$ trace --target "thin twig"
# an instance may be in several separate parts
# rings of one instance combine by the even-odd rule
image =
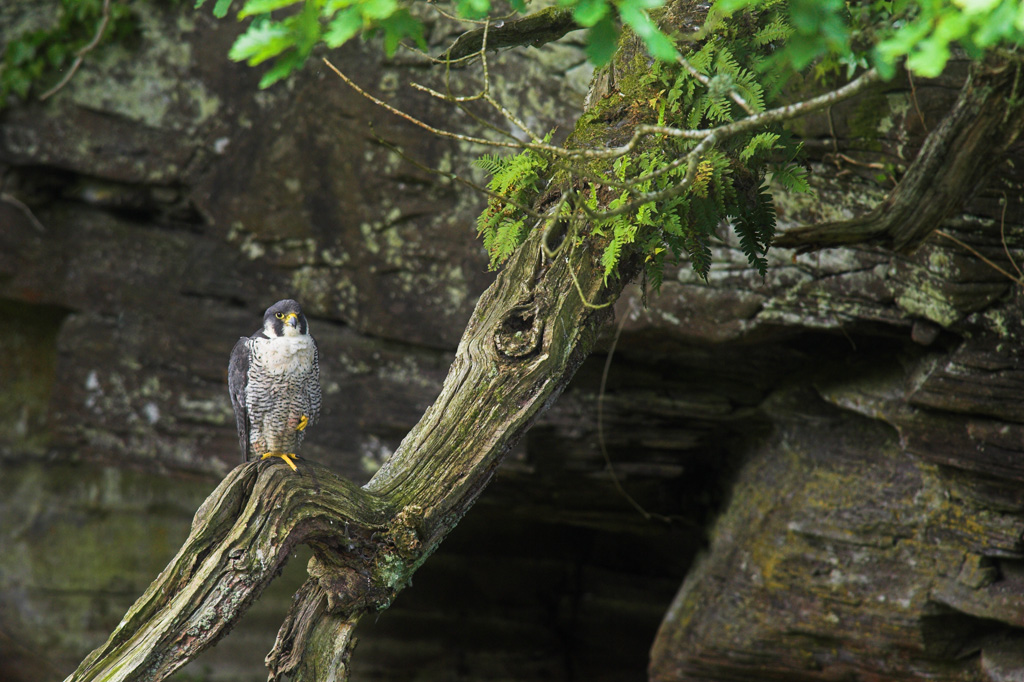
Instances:
[[[1024,285],[1024,278],[1019,277],[1015,277],[998,265],[983,255],[978,251],[957,238],[941,230],[935,230],[935,233],[952,241],[977,257],[985,263],[1017,284]]]
[[[605,211],[593,211],[584,205],[584,210],[592,219],[603,220],[629,213],[646,204],[666,200],[682,194],[692,183],[698,167],[700,156],[717,142],[717,137],[712,134],[703,140],[683,158],[687,165],[687,171],[679,183],[659,191],[640,194],[638,198],[614,209]]]
[[[3,191],[0,195],[0,200],[13,206],[20,210],[30,222],[37,231],[45,233],[46,229],[44,225],[38,219],[27,205],[12,195]]]
[[[399,46],[417,55],[434,64],[440,65],[461,66],[465,63],[469,63],[480,55],[473,53],[460,57],[448,59],[435,57],[413,45],[407,43],[402,41]]]
[[[689,187],[695,175],[700,155],[712,147],[717,141],[757,127],[805,114],[856,94],[879,78],[877,72],[872,69],[841,88],[806,101],[784,106],[750,117],[701,132],[706,134],[703,140],[684,157],[688,167],[684,178],[677,184],[659,191],[642,194],[636,199],[613,210],[596,213],[592,216],[598,219],[605,219],[628,213],[645,204],[665,200],[679,195]],[[678,159],[672,164],[676,166],[681,165],[682,161]],[[593,213],[585,208],[589,214]]]
[[[921,122],[925,133],[929,133],[930,132],[922,112],[919,106],[919,103],[917,97],[915,85],[912,74],[908,69],[907,74],[911,90],[911,98],[916,112]]]
[[[603,427],[603,407],[607,381],[610,372],[611,362],[625,323],[632,311],[632,303],[622,316],[616,328],[612,343],[607,355],[602,374],[599,390],[597,410],[597,432],[600,449],[605,462],[606,468],[618,492],[647,520],[656,518],[662,521],[671,522],[671,519],[665,516],[649,512],[633,497],[625,490],[615,472],[605,441]]]
[[[538,47],[561,38],[569,32],[585,28],[575,22],[571,10],[564,8],[548,7],[532,14],[509,20],[504,20],[511,17],[491,21],[492,30],[488,40],[491,50],[528,45]],[[481,50],[481,29],[474,29],[461,34],[442,55],[456,58],[468,55],[477,55]]]
[[[552,250],[549,246],[547,241],[553,227],[563,219],[561,215],[563,208],[573,194],[571,189],[562,195],[557,204],[548,211],[548,215],[543,219],[544,223],[543,232],[540,242],[541,249],[545,257],[553,261],[569,236],[564,236],[562,244]],[[592,303],[587,298],[572,266],[572,257],[576,249],[575,241],[566,260],[568,272],[584,307],[593,310],[599,310],[611,306],[615,300],[607,301],[601,304]]]
[[[877,170],[885,170],[885,164],[878,162],[865,162],[859,161],[841,152],[837,152],[834,156],[839,159],[856,166],[864,167]]]
[[[698,70],[687,60],[682,55],[677,52],[677,62],[682,66],[697,80],[706,87],[710,87],[711,81],[709,77]],[[757,113],[734,88],[729,88],[729,96],[749,115],[754,115]]]
[[[481,91],[475,95],[461,96],[453,96],[450,85],[450,69],[446,67],[445,76],[445,83],[447,94],[442,94],[426,86],[414,82],[410,84],[413,88],[427,93],[435,97],[448,102],[462,103],[479,100],[485,97],[489,88],[489,81],[486,57],[486,50],[489,22],[485,22],[482,31],[482,46],[479,52],[469,56],[479,56],[482,62],[484,79]]]
[[[458,140],[486,146],[520,149],[524,146],[520,143],[509,143],[484,139],[452,132],[434,127],[398,109],[366,92],[333,65],[328,59],[324,58],[324,63],[348,85],[361,95],[390,112],[436,135]]]
[[[687,130],[664,126],[641,125],[636,128],[630,140],[622,146],[598,150],[586,149],[566,149],[537,141],[538,137],[505,108],[495,101],[491,102],[500,113],[531,137],[531,142],[512,143],[489,140],[460,134],[434,127],[396,108],[364,91],[325,58],[324,62],[348,85],[376,104],[416,125],[440,136],[493,147],[528,149],[547,152],[565,159],[605,160],[618,158],[631,152],[644,136],[654,134],[661,134],[680,138],[705,140],[711,136],[723,139],[748,130],[803,115],[855,95],[878,79],[877,71],[872,69],[842,87],[811,99],[780,107],[710,129]]]
[[[54,86],[39,96],[39,101],[44,101],[62,89],[70,80],[75,74],[83,62],[85,55],[94,49],[98,45],[102,38],[110,19],[110,0],[104,0],[101,19],[97,27],[97,29],[91,41],[76,53],[76,58],[67,72],[61,80]]]
[[[426,172],[453,180],[489,197],[511,206],[529,216],[539,220],[545,217],[528,207],[488,188],[460,176],[452,172],[444,172],[428,166],[409,156],[398,147],[379,136],[375,135],[374,140],[416,167]]]
[[[722,139],[759,127],[806,114],[857,94],[879,78],[877,70],[871,69],[840,88],[807,100],[783,106],[709,129],[689,130],[665,126],[639,125],[628,142],[622,146],[600,150],[580,149],[564,149],[543,142],[522,122],[487,93],[488,78],[485,54],[481,50],[481,59],[485,70],[483,99],[493,106],[505,119],[511,122],[530,138],[530,142],[503,142],[460,134],[434,127],[396,108],[364,91],[325,58],[324,62],[353,89],[379,106],[439,136],[494,147],[525,149],[548,153],[563,160],[588,159],[613,159],[623,156],[633,150],[642,138],[648,135],[657,134],[700,141],[691,151],[669,164],[630,181],[633,185],[651,179],[676,168],[685,163],[688,168],[683,178],[676,184],[658,191],[641,193],[630,190],[633,200],[614,209],[606,211],[593,211],[584,204],[581,209],[593,220],[604,220],[631,212],[646,204],[666,200],[682,194],[693,182],[701,155]],[[447,99],[439,93],[431,91],[435,95]],[[464,103],[456,97],[457,104]]]
[[[594,304],[587,300],[581,286],[575,273],[570,265],[568,271],[583,304],[586,308],[596,310],[602,309],[611,306],[614,302],[614,300],[607,301],[602,304]]]
[[[548,239],[552,227],[556,225],[562,218],[561,213],[572,194],[572,189],[563,193],[558,202],[553,208],[549,210],[548,215],[545,219],[544,231],[540,243],[544,256],[553,261],[564,242],[554,249],[551,249],[548,245]]]
[[[428,3],[433,10],[444,17],[456,22],[480,25],[485,25],[488,20],[475,20],[454,15],[443,10],[434,2],[428,0]]]
[[[1009,261],[1018,274],[1017,282],[1024,282],[1024,273],[1017,264],[1009,249],[1005,234],[1005,218],[1008,201],[1008,198],[1005,192],[1003,192],[1003,203],[1000,222],[1000,230],[1001,242]]]

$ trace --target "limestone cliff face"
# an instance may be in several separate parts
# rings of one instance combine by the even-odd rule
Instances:
[[[604,358],[594,357],[504,466],[492,486],[391,609],[361,626],[356,679],[644,679],[659,679],[1007,679],[1022,667],[1013,649],[1022,615],[1024,397],[1021,286],[946,237],[934,236],[910,256],[862,246],[799,256],[780,250],[765,282],[747,267],[740,251],[723,241],[708,284],[680,269],[643,308],[638,291],[618,303],[625,322],[597,417]],[[302,452],[361,482],[385,459],[435,395],[476,298],[491,278],[473,226],[483,199],[398,159],[374,139],[382,138],[428,166],[467,172],[477,151],[448,143],[382,113],[317,64],[268,92],[255,89],[259,74],[224,57],[238,27],[185,10],[154,5],[144,16],[138,46],[97,51],[57,97],[0,111],[0,213],[0,679],[59,680],[102,639],[175,551],[198,504],[239,458],[225,379],[228,354],[237,337],[254,331],[267,304],[287,296],[302,301],[321,349],[325,407]],[[954,74],[948,82],[897,84],[804,124],[818,196],[782,198],[779,217],[786,226],[855,214],[874,205],[891,184],[874,164],[905,164],[949,107],[960,84]],[[495,85],[536,129],[568,129],[582,104],[587,78],[580,51],[569,42],[497,56]],[[941,227],[1012,274],[1003,243],[1021,259],[1023,165],[1020,146],[964,211]],[[183,679],[253,680],[303,568],[302,556],[226,640],[185,670]],[[467,131],[473,122],[404,86],[410,79],[436,83],[441,76],[410,60],[381,63],[378,49],[352,46],[329,56],[356,81],[427,120]],[[439,23],[431,35],[440,44],[453,34]],[[651,517],[638,513],[618,488],[620,484]]]

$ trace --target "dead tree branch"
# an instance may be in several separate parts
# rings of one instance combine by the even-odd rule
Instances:
[[[1024,107],[1011,99],[1016,71],[1013,64],[1005,63],[1000,66],[980,65],[974,67],[953,108],[936,128],[931,131],[917,156],[899,183],[884,201],[867,214],[851,220],[812,225],[790,230],[776,238],[774,245],[793,248],[803,252],[829,247],[871,241],[880,242],[896,250],[907,250],[916,246],[969,199],[1024,129]]]
[[[540,46],[559,39],[571,31],[583,28],[574,21],[571,10],[551,7],[521,18],[500,23],[489,28],[489,34],[486,38],[486,48],[494,50],[525,45]],[[444,60],[459,60],[479,52],[484,46],[485,29],[474,29],[461,35],[439,59]]]
[[[362,489],[312,462],[304,462],[297,474],[273,462],[251,462],[233,470],[197,512],[187,542],[105,642],[65,682],[162,680],[221,638],[277,574],[294,546],[304,542],[314,549],[307,582],[299,592],[267,661],[272,680],[286,674],[295,681],[345,680],[353,630],[361,614],[385,608],[472,505],[507,452],[564,387],[592,347],[599,328],[611,312],[590,308],[574,289],[578,285],[588,301],[614,299],[635,273],[636,263],[625,263],[621,277],[605,286],[603,272],[590,248],[577,248],[567,255],[555,248],[555,259],[544,256],[544,232],[536,230],[481,298],[465,332],[440,395],[383,468]]]

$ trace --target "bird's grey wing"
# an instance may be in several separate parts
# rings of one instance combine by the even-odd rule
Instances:
[[[228,383],[231,400],[235,415],[240,447],[244,463],[248,459],[249,445],[249,422],[246,404],[246,390],[248,382],[249,358],[248,338],[242,336],[234,346],[230,358],[228,372]]]
[[[311,422],[318,420],[321,407],[321,390],[318,357],[318,348],[313,338],[313,362],[312,371],[307,382],[307,392],[310,408],[310,413],[309,418]]]

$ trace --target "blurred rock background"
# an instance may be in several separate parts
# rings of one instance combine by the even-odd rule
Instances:
[[[764,282],[725,239],[707,284],[682,267],[644,307],[637,289],[618,303],[624,328],[599,399],[606,356],[597,353],[505,464],[481,500],[388,611],[361,624],[353,680],[833,679],[845,675],[906,679],[1009,679],[1024,618],[1024,458],[1021,287],[952,241],[935,236],[910,257],[863,245],[801,256],[779,251]],[[0,681],[61,680],[105,637],[180,546],[196,508],[239,457],[226,384],[227,357],[236,339],[257,329],[265,306],[287,296],[302,302],[320,347],[325,409],[302,451],[360,483],[368,479],[435,397],[476,298],[492,279],[474,229],[483,198],[399,159],[380,138],[427,166],[472,175],[471,161],[483,151],[429,135],[361,99],[317,61],[285,84],[258,91],[259,72],[225,58],[240,27],[183,6],[145,3],[135,40],[95,50],[64,89],[46,102],[12,103],[0,116]],[[915,87],[901,81],[803,124],[818,196],[779,198],[781,226],[854,215],[883,198],[891,180],[867,164],[884,163],[898,172],[955,99],[961,75]],[[492,86],[535,129],[564,135],[581,110],[591,73],[571,36],[556,44],[495,55]],[[255,679],[306,564],[301,554],[228,637],[174,679],[230,681]],[[1012,273],[1007,251],[1021,256],[1023,165],[1019,145],[968,207],[942,227]],[[443,87],[443,74],[402,53],[387,61],[375,45],[350,45],[328,56],[366,89],[441,127],[479,132],[472,119],[406,86],[412,80]],[[17,0],[1,10],[0,39],[52,20],[52,3]],[[429,38],[439,47],[457,35],[454,26],[437,22]]]

